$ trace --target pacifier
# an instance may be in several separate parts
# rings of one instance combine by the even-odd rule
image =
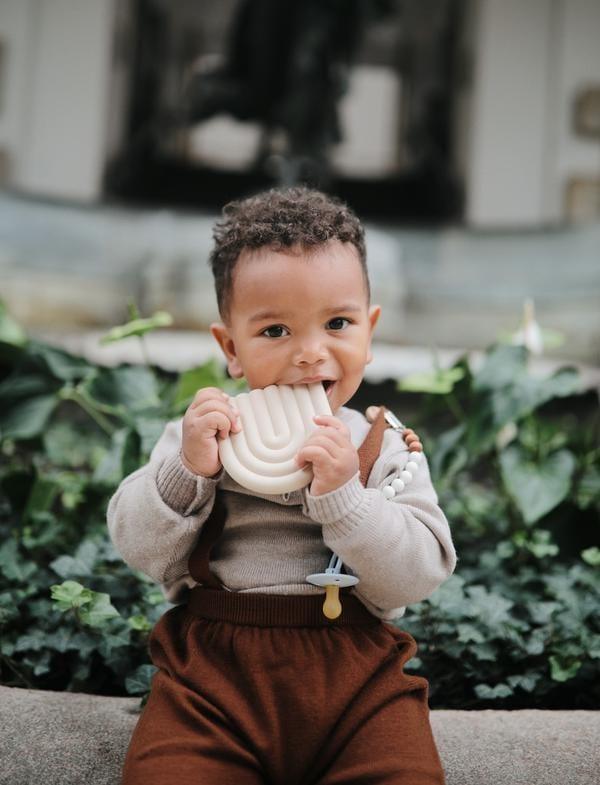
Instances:
[[[339,598],[339,588],[356,585],[360,581],[357,577],[341,573],[342,562],[339,556],[333,553],[325,573],[320,573],[312,574],[306,577],[307,582],[319,586],[325,587],[326,593],[326,597],[323,606],[323,612],[326,617],[333,620],[341,615],[342,607]]]

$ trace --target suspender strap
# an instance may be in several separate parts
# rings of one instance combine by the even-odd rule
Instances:
[[[217,492],[211,513],[203,525],[196,545],[188,561],[188,571],[194,580],[206,587],[213,588],[222,588],[222,582],[210,572],[209,563],[210,551],[221,535],[225,524],[226,512],[224,502]]]
[[[384,433],[386,428],[390,427],[385,419],[385,408],[381,405],[377,416],[373,422],[370,429],[358,450],[360,465],[360,481],[365,488],[373,466],[380,453]]]
[[[226,509],[221,496],[217,492],[211,513],[203,525],[196,545],[188,560],[188,570],[192,578],[197,582],[208,588],[222,588],[222,584],[218,578],[210,572],[209,564],[211,549],[220,537],[224,528],[226,517]],[[384,418],[385,408],[381,406],[378,414],[364,440],[358,449],[360,472],[360,481],[365,487],[373,466],[380,452],[384,432],[388,425]]]

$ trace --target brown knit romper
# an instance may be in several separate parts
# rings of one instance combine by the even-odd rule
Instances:
[[[191,592],[187,604],[174,607],[162,616],[150,634],[149,653],[158,670],[153,677],[150,694],[131,739],[123,771],[122,785],[379,785],[444,785],[444,776],[430,726],[426,678],[404,674],[403,665],[416,653],[416,643],[409,634],[374,617],[348,588],[341,591],[342,615],[332,622],[322,614],[323,595],[279,595],[225,591],[209,569],[209,551],[222,532],[226,514],[217,495],[213,512],[203,526],[196,547],[189,560],[190,573],[199,584]],[[382,408],[359,450],[361,483],[365,484],[378,453],[386,425]]]

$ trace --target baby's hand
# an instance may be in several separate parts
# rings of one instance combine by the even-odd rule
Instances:
[[[322,495],[340,487],[353,477],[359,469],[359,460],[358,453],[351,441],[349,428],[337,418],[331,415],[318,415],[313,419],[319,426],[309,437],[296,456],[296,461],[301,468],[307,463],[311,463],[314,475],[310,489],[310,493],[315,496]]]
[[[241,423],[229,400],[229,396],[214,386],[200,389],[184,415],[182,427],[182,443],[181,458],[184,465],[194,474],[209,477],[216,475],[222,467],[219,457],[217,434],[222,439],[227,438],[230,431],[237,432],[241,431]]]

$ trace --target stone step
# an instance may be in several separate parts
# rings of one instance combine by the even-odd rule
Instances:
[[[600,768],[600,712],[596,711],[491,710],[475,711],[437,710],[431,712],[431,724],[449,785],[597,785]],[[0,785],[31,785],[41,782],[45,785],[119,785],[121,770],[131,735],[139,717],[137,698],[104,697],[85,694],[21,689],[0,686]]]

